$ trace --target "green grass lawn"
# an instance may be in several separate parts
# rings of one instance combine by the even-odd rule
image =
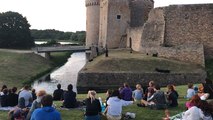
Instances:
[[[148,108],[139,107],[135,104],[129,106],[123,107],[123,113],[128,112],[132,112],[136,113],[136,117],[135,120],[160,120],[165,116],[164,111],[165,110],[152,110]],[[83,113],[85,113],[81,110],[76,109],[68,110],[60,110],[60,108],[59,108],[62,104],[62,102],[53,102],[56,104],[57,108],[61,114],[62,118],[62,120],[82,120],[83,118]],[[182,97],[185,96],[187,88],[187,86],[177,86],[176,89],[178,92],[180,96],[178,102],[179,100],[179,106],[175,108],[170,108],[169,110],[172,116],[183,111],[185,111],[185,105],[184,105],[186,101],[187,100]],[[0,120],[6,120],[7,118],[7,112],[0,111]],[[81,94],[77,95],[78,100],[82,100],[86,98],[86,94]],[[98,93],[98,96],[96,97],[102,97],[102,99],[105,99],[105,93]],[[166,88],[161,89],[164,91],[166,91]]]
[[[70,55],[70,53],[54,53],[50,55],[52,55],[52,59],[50,60],[48,60],[42,57],[32,53],[21,53],[5,52],[0,51],[0,85],[1,87],[4,83],[5,84],[10,88],[14,86],[20,88],[26,83],[30,83],[30,80],[32,80],[32,78],[35,78],[42,74],[40,73],[44,73],[49,70],[55,68],[53,67],[59,66],[65,63],[67,59]]]
[[[109,53],[109,57],[105,57],[105,55],[104,54],[96,58],[91,62],[90,62],[83,68],[89,72],[93,72],[93,71],[97,72],[114,71],[122,71],[141,72],[147,72],[149,73],[156,72],[155,68],[167,69],[175,73],[196,73],[203,70],[204,68],[200,66],[193,64],[191,64],[174,60],[167,59],[158,57],[153,57],[141,54],[142,53],[134,52],[130,54],[128,50],[110,50]]]

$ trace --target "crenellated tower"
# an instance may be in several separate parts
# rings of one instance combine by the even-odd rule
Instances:
[[[87,30],[86,35],[86,46],[97,45],[98,45],[99,37],[99,29],[100,13],[100,0],[85,0],[86,10],[86,32]]]

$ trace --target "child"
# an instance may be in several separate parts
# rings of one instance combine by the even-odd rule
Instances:
[[[187,94],[186,98],[189,99],[191,99],[195,94],[195,92],[193,88],[193,84],[192,83],[188,83],[188,87]]]
[[[143,97],[143,89],[142,89],[140,84],[137,84],[136,86],[136,90],[133,91],[133,95],[134,101],[137,101],[138,102],[139,100],[140,102]]]

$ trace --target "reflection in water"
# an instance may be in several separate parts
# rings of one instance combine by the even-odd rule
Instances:
[[[43,81],[41,82],[37,81],[33,83],[32,87],[37,91],[41,89],[46,89],[44,90],[48,91],[46,92],[51,94],[57,87],[56,87],[58,83],[60,83],[62,87],[62,89],[67,90],[67,86],[68,84],[72,84],[73,86],[73,90],[76,91],[77,91],[76,87],[77,81],[78,72],[82,69],[86,62],[85,53],[83,52],[79,52],[77,53],[73,53],[70,58],[69,58],[67,63],[52,73],[51,72],[50,78],[51,76],[51,81]]]

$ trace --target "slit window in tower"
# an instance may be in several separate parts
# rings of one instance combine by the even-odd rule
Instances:
[[[117,19],[121,19],[121,15],[117,15]]]

